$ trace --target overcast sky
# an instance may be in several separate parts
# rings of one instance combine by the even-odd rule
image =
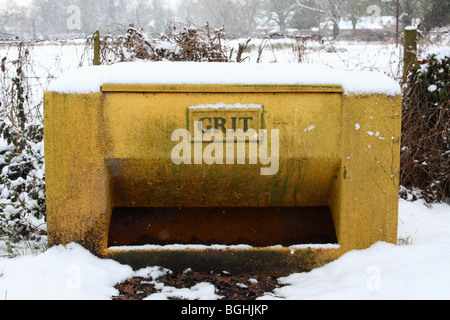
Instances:
[[[33,0],[0,0],[0,5],[2,5],[8,2],[10,2],[12,1],[17,3],[18,4],[26,6],[33,2]],[[176,4],[177,4],[179,0],[164,0],[164,2],[169,2],[175,5]]]
[[[0,0],[0,4],[2,5],[12,1],[17,3],[18,4],[26,6],[30,4],[33,1],[31,0]]]

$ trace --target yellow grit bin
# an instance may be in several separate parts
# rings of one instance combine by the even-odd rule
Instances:
[[[54,82],[45,96],[45,153],[48,232],[50,245],[78,243],[97,255],[131,265],[136,269],[156,265],[180,272],[188,267],[198,271],[225,270],[236,273],[251,272],[281,276],[322,266],[349,251],[367,248],[379,241],[397,244],[401,103],[400,88],[392,79],[377,73],[345,72],[321,66],[294,64],[247,64],[142,62],[83,68],[64,75]]]

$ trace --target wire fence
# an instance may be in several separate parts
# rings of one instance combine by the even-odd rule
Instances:
[[[164,35],[156,37],[130,27],[125,35],[118,36],[102,35],[101,58],[102,65],[120,62],[138,60],[203,61],[240,62],[248,63],[269,62],[316,63],[328,65],[336,69],[374,71],[382,72],[401,82],[403,66],[403,47],[395,45],[398,35],[394,35],[381,41],[336,41],[329,38],[316,36],[275,36],[262,38],[231,40],[227,39],[223,30],[212,30],[172,24]],[[25,116],[33,121],[42,121],[42,97],[50,82],[66,71],[93,64],[93,37],[87,39],[52,41],[16,41],[0,42],[0,57],[1,61],[0,88],[1,102],[0,115],[11,119],[11,97],[16,94],[12,80],[20,77],[24,90]],[[449,28],[442,28],[434,32],[419,36],[419,56],[435,47],[449,46]]]

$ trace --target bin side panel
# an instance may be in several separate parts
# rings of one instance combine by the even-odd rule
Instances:
[[[366,248],[379,241],[384,241],[397,244],[398,214],[398,196],[400,165],[401,111],[401,97],[389,97],[382,95],[358,96],[345,96],[343,106],[342,163],[335,188],[332,192],[331,207],[340,244],[350,250]]]
[[[45,95],[44,105],[46,178],[47,216],[49,241],[50,245],[71,243],[76,242],[95,252],[106,246],[110,206],[108,201],[107,176],[103,156],[106,142],[101,137],[102,118],[101,114],[102,94],[82,95],[64,95],[48,92]]]

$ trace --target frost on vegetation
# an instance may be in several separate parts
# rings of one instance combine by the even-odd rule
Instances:
[[[34,128],[39,132],[34,138],[26,142],[26,148],[20,152],[12,143],[0,143],[0,243],[3,243],[3,250],[0,244],[0,255],[15,255],[22,251],[24,245],[30,248],[36,245],[39,249],[43,244],[45,232],[45,181],[42,134],[43,130],[42,126]],[[3,122],[1,132],[4,138],[6,131],[11,128],[6,127]]]
[[[24,252],[45,247],[45,180],[43,134],[43,126],[41,121],[36,121],[32,103],[30,88],[25,72],[29,72],[29,66],[33,63],[29,59],[29,49],[18,46],[18,60],[11,60],[6,57],[1,60],[0,133],[0,256],[10,256],[20,254]]]
[[[181,61],[202,62],[230,62],[230,56],[229,49],[224,45],[224,41],[225,34],[223,29],[195,28],[191,26],[171,24],[168,28],[166,33],[158,37],[149,37],[146,33],[131,26],[125,35],[117,37],[106,36],[102,36],[101,41],[102,45],[101,50],[101,61],[105,64],[112,64],[120,62],[141,61],[139,60],[152,61],[168,61],[177,62]],[[88,50],[92,50],[93,40],[88,38]]]
[[[450,197],[450,132],[449,128],[450,110],[450,48],[446,47],[439,51],[429,54],[424,60],[417,63],[409,74],[407,86],[404,97],[402,121],[401,178],[401,184],[408,190],[420,190],[420,196],[415,192],[415,197],[420,197],[430,202],[437,201],[448,201]],[[408,194],[401,192],[402,197],[408,198]]]

